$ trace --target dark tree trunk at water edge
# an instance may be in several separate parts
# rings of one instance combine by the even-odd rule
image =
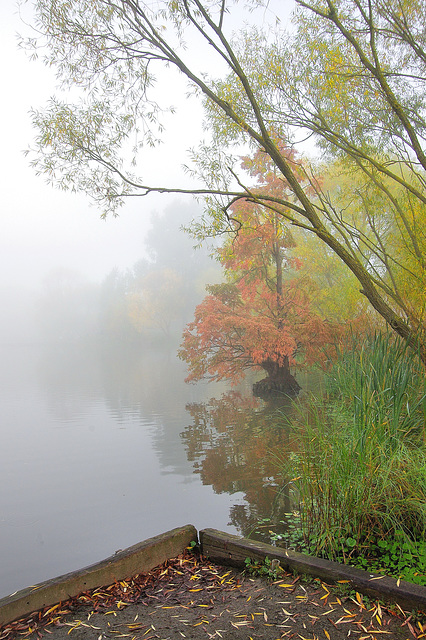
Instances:
[[[254,395],[261,397],[270,395],[281,394],[296,396],[302,388],[300,386],[290,371],[288,358],[285,358],[284,362],[281,364],[269,359],[262,363],[262,368],[268,373],[267,377],[258,382],[254,383],[253,388]]]

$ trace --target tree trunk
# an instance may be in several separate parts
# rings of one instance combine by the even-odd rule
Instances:
[[[298,394],[301,388],[290,372],[288,357],[284,359],[282,366],[270,359],[264,361],[261,365],[263,369],[267,372],[268,376],[253,385],[253,394],[260,397],[271,395],[281,394],[294,396]]]

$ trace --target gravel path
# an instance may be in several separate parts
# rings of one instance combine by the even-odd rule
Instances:
[[[43,610],[0,629],[0,640],[13,640],[17,638],[60,640],[111,640],[125,638],[131,640],[167,640],[250,639],[275,640],[282,638],[309,640],[338,640],[349,637],[360,640],[369,640],[426,638],[426,623],[423,627],[420,619],[395,607],[390,608],[369,601],[358,594],[344,595],[344,584],[332,588],[319,580],[308,582],[282,571],[276,581],[242,574],[236,570],[212,564],[204,559],[188,554],[168,561],[147,574],[81,594],[71,600]]]

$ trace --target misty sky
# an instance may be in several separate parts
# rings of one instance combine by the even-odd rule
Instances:
[[[30,62],[25,52],[18,49],[16,34],[26,32],[13,0],[4,0],[0,4],[0,58],[2,66],[2,99],[0,103],[2,129],[1,176],[2,194],[0,204],[0,289],[18,286],[38,287],[47,272],[56,267],[72,268],[93,280],[99,280],[115,266],[122,268],[130,266],[143,256],[143,239],[152,211],[162,211],[175,200],[174,196],[157,196],[133,200],[121,210],[118,218],[109,217],[106,221],[100,219],[100,214],[85,195],[61,192],[46,184],[43,177],[37,177],[23,151],[30,146],[34,134],[28,113],[31,107],[43,107],[55,90],[54,74],[40,62]],[[168,130],[166,154],[165,145],[150,154],[148,165],[152,176],[157,176],[156,184],[167,180],[180,183],[182,175],[178,168],[184,161],[184,151],[189,147],[186,128],[179,125]],[[192,138],[199,135],[192,110],[190,118]]]
[[[100,213],[85,195],[59,191],[46,184],[44,177],[37,177],[23,151],[30,147],[34,135],[29,114],[30,108],[42,108],[55,92],[54,72],[39,61],[31,63],[26,53],[18,48],[17,34],[33,35],[21,20],[14,0],[3,0],[0,4],[0,53],[3,94],[0,103],[0,114],[2,126],[2,152],[0,156],[2,195],[0,202],[0,289],[18,286],[38,286],[47,273],[57,267],[71,268],[97,282],[114,267],[130,267],[143,256],[143,240],[152,211],[162,212],[176,200],[175,196],[156,195],[145,198],[133,198],[121,210],[118,218],[100,219]],[[164,144],[157,149],[146,152],[138,169],[144,181],[151,184],[184,187],[189,186],[189,179],[180,167],[189,160],[185,152],[203,138],[201,106],[185,98],[185,85],[171,82],[168,76],[167,81],[158,83],[161,98],[177,108],[177,116],[170,116],[165,122]],[[278,0],[281,14],[284,7],[288,16],[293,4],[292,0]],[[238,13],[229,17],[234,28],[239,26]],[[30,2],[25,4],[25,10],[30,11]]]

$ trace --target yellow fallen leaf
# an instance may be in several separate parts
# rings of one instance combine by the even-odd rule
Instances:
[[[61,606],[61,603],[57,603],[46,611],[43,615],[43,617],[47,616],[50,613],[56,609]]]

